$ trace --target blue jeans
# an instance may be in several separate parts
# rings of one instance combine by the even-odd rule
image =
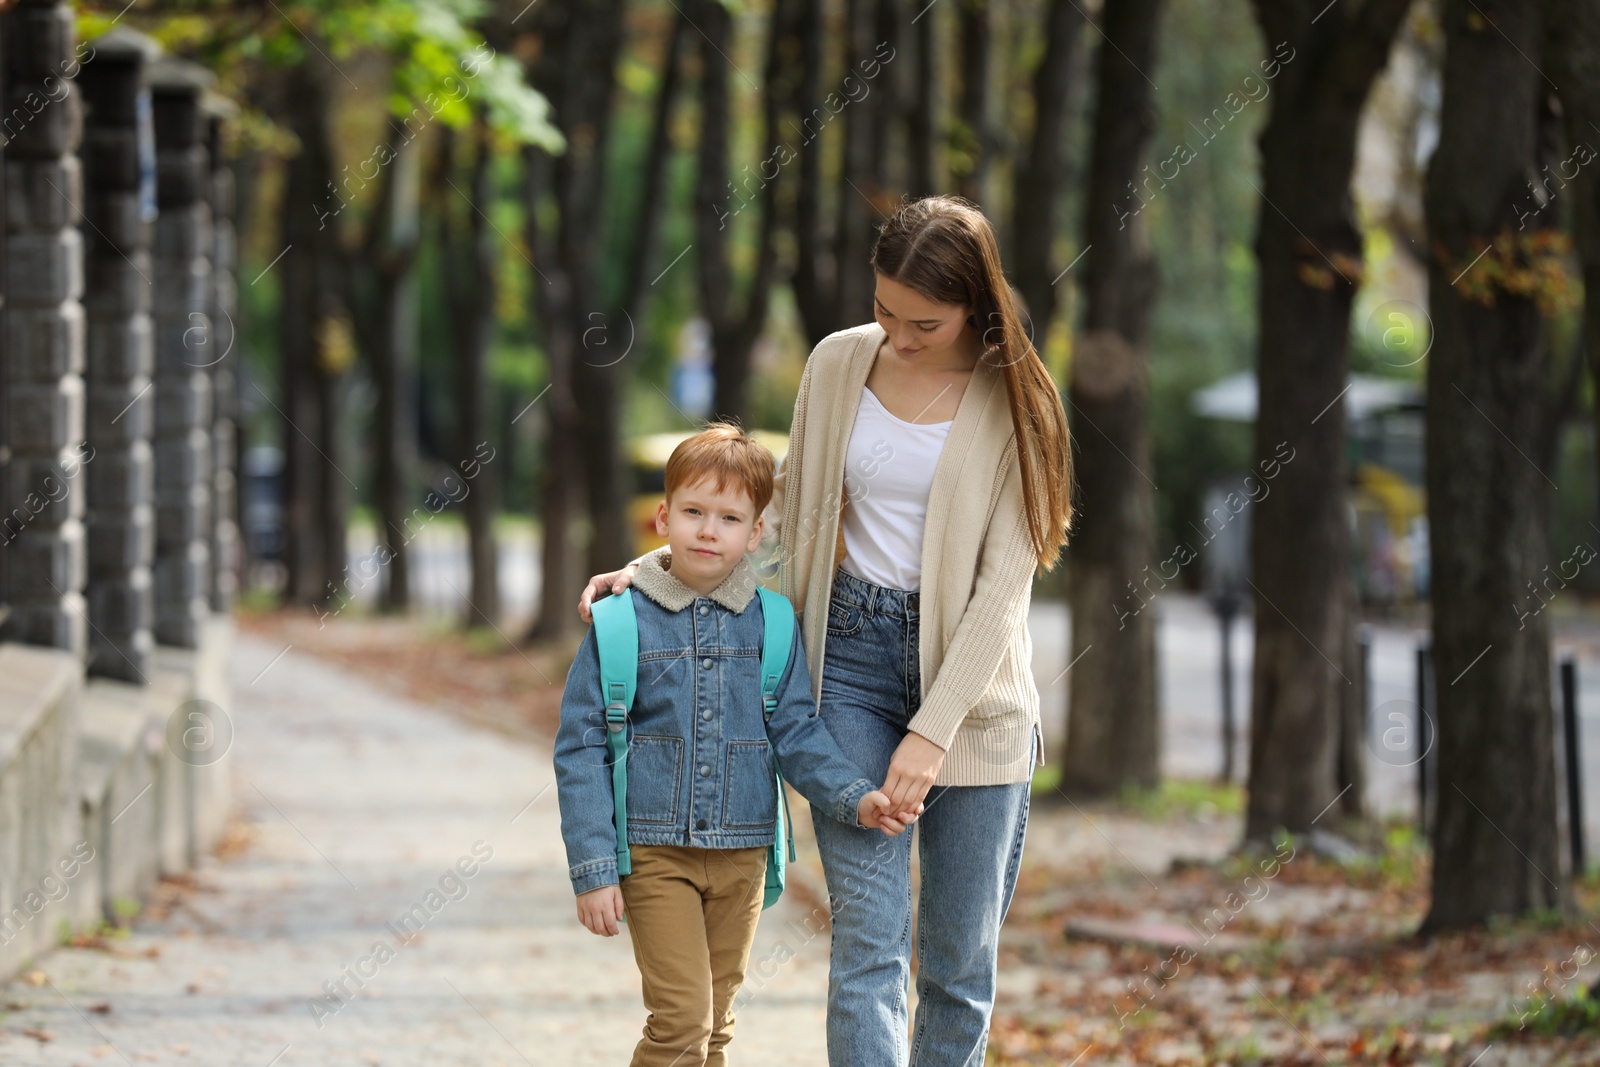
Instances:
[[[921,864],[920,920],[917,925],[918,1006],[908,1061],[915,1067],[977,1067],[983,1063],[994,996],[999,931],[1015,887],[1028,815],[1029,785],[1025,782],[994,786],[933,788],[916,828]],[[831,1067],[904,1067],[907,1063],[907,1005],[912,922],[910,833],[891,839],[877,830],[849,827],[813,805],[813,819],[828,886],[833,921],[826,1041]],[[920,702],[918,594],[876,586],[840,569],[833,584],[820,701],[822,719],[839,745],[872,781],[882,783],[893,754]]]

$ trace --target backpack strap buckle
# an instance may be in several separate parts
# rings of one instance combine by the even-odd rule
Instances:
[[[620,682],[611,682],[610,687],[610,700],[605,709],[606,721],[610,732],[615,733],[621,732],[624,728],[628,709],[626,702],[625,686]]]

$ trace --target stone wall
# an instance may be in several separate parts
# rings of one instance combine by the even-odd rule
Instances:
[[[157,52],[152,42],[127,31],[115,31],[95,43],[95,58],[77,78],[89,108],[82,157],[86,183],[83,232],[86,260],[88,440],[94,456],[88,474],[88,522],[90,673],[141,682],[149,668],[153,642],[151,570],[154,555],[152,322],[153,270],[150,252],[156,207],[147,163],[153,152],[150,94],[145,73]]]
[[[155,630],[159,642],[194,648],[210,602],[211,554],[212,377],[211,372],[211,215],[208,201],[211,179],[207,142],[208,126],[199,102],[210,75],[190,64],[158,60],[151,73],[156,152],[158,210],[155,225],[155,369],[156,384],[155,475],[156,497]]]
[[[26,960],[54,944],[59,922],[67,917],[65,911],[51,907],[75,886],[62,877],[61,858],[71,853],[76,795],[74,772],[78,756],[78,713],[83,681],[81,659],[69,652],[17,645],[0,645],[0,974],[8,974]]]
[[[220,838],[230,806],[226,677],[234,556],[232,407],[212,405],[214,385],[231,392],[232,230],[212,220],[231,216],[231,174],[219,151],[228,107],[207,99],[208,74],[192,65],[160,59],[154,43],[124,28],[80,45],[70,5],[49,0],[21,0],[0,16],[6,221],[0,371],[0,978],[57,944],[62,933],[126,919],[161,878],[195,866]],[[214,336],[218,317],[229,321],[227,338]]]
[[[79,224],[82,175],[77,153],[83,127],[83,105],[77,86],[62,74],[77,58],[73,11],[64,3],[22,3],[5,15],[4,47],[4,157],[6,210],[4,343],[5,417],[3,428],[6,463],[0,486],[0,534],[7,556],[3,597],[10,609],[2,637],[86,653],[84,493],[74,490],[84,440],[84,256]]]

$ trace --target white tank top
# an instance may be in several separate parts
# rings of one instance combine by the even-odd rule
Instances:
[[[920,424],[907,422],[891,414],[870,389],[864,388],[847,448],[844,490],[848,506],[844,509],[842,525],[846,554],[840,565],[851,574],[875,584],[900,590],[918,590],[926,509],[935,470],[952,422]]]

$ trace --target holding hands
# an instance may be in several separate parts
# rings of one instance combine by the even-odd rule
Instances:
[[[908,806],[898,805],[885,790],[875,790],[863,796],[857,808],[858,824],[864,828],[875,828],[890,836],[897,836],[905,831],[925,809],[920,799]],[[618,935],[625,911],[623,898],[618,885],[608,885],[583,893],[576,898],[577,915],[581,924],[593,934],[609,937]],[[895,774],[891,766],[891,780]]]
[[[619,885],[606,885],[577,896],[576,903],[578,919],[585,928],[596,935],[608,937],[617,936],[625,913],[624,902]],[[875,790],[865,795],[858,804],[857,817],[861,827],[878,829],[889,836],[896,836],[905,831],[923,811],[923,805],[919,802],[909,809],[898,808],[885,791]]]
[[[862,827],[876,827],[889,836],[898,836],[925,811],[924,799],[936,780],[945,757],[945,750],[917,733],[908,732],[892,756],[884,786],[863,796],[858,809],[858,821]]]
[[[864,795],[858,805],[858,823],[861,827],[879,829],[888,836],[897,836],[910,826],[923,809],[923,804],[917,803],[911,807],[903,807],[896,804],[884,790],[875,790]]]

